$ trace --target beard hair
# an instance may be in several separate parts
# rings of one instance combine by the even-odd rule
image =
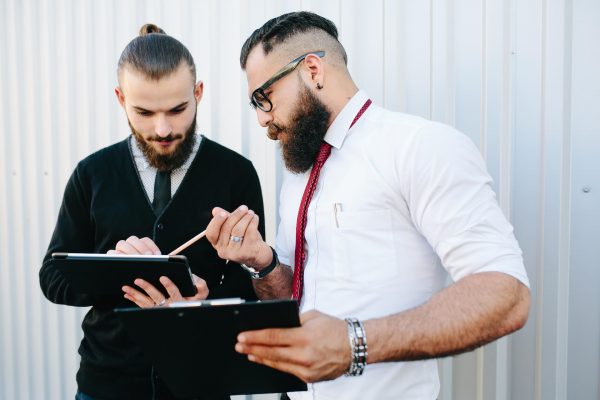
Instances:
[[[196,113],[190,126],[184,134],[170,134],[166,137],[162,138],[156,135],[149,139],[145,139],[142,134],[135,130],[128,118],[129,127],[136,141],[144,156],[150,165],[160,171],[170,171],[183,165],[190,155],[196,142],[196,137],[195,133],[196,127]],[[149,142],[153,141],[170,140],[181,138],[183,137],[182,141],[175,148],[170,154],[161,154],[154,149]]]
[[[315,159],[328,128],[328,123],[331,113],[323,103],[305,86],[300,92],[296,107],[292,114],[291,121],[287,127],[283,127],[279,125],[270,125],[268,129],[268,136],[272,139],[276,139],[279,134],[283,134],[280,140],[280,145],[285,166],[290,172],[298,174],[303,173],[309,170],[313,165]]]

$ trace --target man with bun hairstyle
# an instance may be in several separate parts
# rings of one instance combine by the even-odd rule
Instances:
[[[292,399],[436,399],[440,390],[436,359],[470,350],[521,328],[527,321],[530,293],[520,248],[491,188],[491,180],[479,151],[467,137],[448,126],[380,108],[353,81],[347,67],[347,57],[333,22],[310,12],[294,12],[271,19],[249,36],[242,48],[240,60],[248,81],[248,96],[261,126],[266,127],[270,139],[279,140],[287,172],[280,193],[280,221],[275,249],[270,248],[254,225],[249,223],[246,209],[215,208],[207,235],[222,257],[253,267],[255,288],[260,298],[293,298],[298,300],[302,327],[289,329],[269,329],[240,333],[236,349],[251,360],[294,374],[311,384],[308,392],[289,393]],[[242,245],[225,245],[232,232],[245,237]],[[444,288],[448,276],[455,282]]]
[[[196,112],[204,90],[202,81],[196,82],[195,63],[187,47],[154,25],[146,24],[122,52],[118,65],[118,86],[115,91],[118,102],[123,107],[132,133],[124,140],[96,152],[79,162],[67,184],[57,223],[40,271],[40,285],[45,296],[54,303],[91,308],[82,322],[84,336],[79,347],[81,362],[77,377],[78,391],[75,399],[168,399],[172,396],[132,338],[128,336],[112,310],[117,307],[131,306],[152,307],[176,301],[226,297],[256,298],[249,276],[236,264],[225,262],[207,241],[199,241],[181,253],[188,258],[198,291],[196,296],[184,300],[175,285],[165,276],[160,279],[170,296],[166,297],[156,288],[139,278],[123,289],[123,296],[99,296],[81,295],[68,284],[52,262],[51,254],[55,252],[154,254],[168,253],[203,230],[210,221],[213,207],[224,204],[232,208],[241,204],[249,206],[243,210],[257,218],[263,216],[263,204],[259,179],[251,162],[234,152],[196,133]],[[256,228],[264,234],[264,225],[261,218]]]

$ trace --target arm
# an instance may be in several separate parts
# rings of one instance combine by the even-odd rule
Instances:
[[[527,319],[530,298],[529,289],[512,277],[501,273],[487,272],[469,276],[443,290],[421,306],[387,317],[364,321],[368,348],[368,363],[415,360],[447,356],[470,350],[508,334],[522,327]],[[302,327],[292,329],[269,329],[245,332],[239,335],[236,351],[248,355],[250,360],[293,374],[308,382],[334,379],[346,372],[350,364],[350,349],[345,321],[314,311],[302,315]]]
[[[528,288],[511,276],[495,272],[486,272],[468,276],[438,293],[423,305],[392,316],[364,321],[369,347],[368,363],[387,361],[405,361],[440,357],[452,355],[471,350],[521,328],[527,320],[530,301],[530,293]]]
[[[69,179],[64,194],[55,229],[53,234],[39,274],[41,288],[47,299],[55,303],[77,306],[90,306],[102,301],[103,299],[77,293],[67,282],[59,271],[55,269],[51,256],[55,252],[93,252],[94,247],[93,240],[94,235],[92,224],[90,220],[89,198],[85,193],[81,171],[79,165]]]

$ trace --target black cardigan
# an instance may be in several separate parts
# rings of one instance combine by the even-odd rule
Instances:
[[[129,138],[99,151],[80,161],[67,184],[57,223],[40,271],[40,285],[45,296],[54,303],[76,306],[92,306],[82,322],[84,336],[79,349],[81,363],[77,378],[79,389],[90,396],[100,398],[151,398],[151,364],[144,357],[136,343],[129,338],[112,311],[116,307],[135,305],[119,296],[93,296],[79,294],[68,284],[54,267],[51,258],[52,252],[77,252],[104,253],[115,247],[117,242],[132,235],[152,238],[164,254],[171,251],[204,229],[212,218],[211,209],[216,206],[231,210],[245,203],[260,216],[260,232],[264,235],[264,211],[259,179],[251,162],[234,152],[204,137],[200,147],[180,186],[161,215],[156,217],[139,177],[129,145]],[[235,264],[226,265],[207,240],[201,240],[181,253],[188,258],[192,272],[207,281],[211,298],[228,297],[256,298],[248,274]]]

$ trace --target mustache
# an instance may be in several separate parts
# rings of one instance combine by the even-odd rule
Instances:
[[[275,124],[270,124],[267,129],[267,136],[272,140],[277,140],[278,134],[285,130],[282,128]]]
[[[162,137],[157,135],[148,139],[149,141],[166,142],[172,141],[178,139],[182,139],[184,135],[180,134],[175,134],[171,133],[165,137]]]

